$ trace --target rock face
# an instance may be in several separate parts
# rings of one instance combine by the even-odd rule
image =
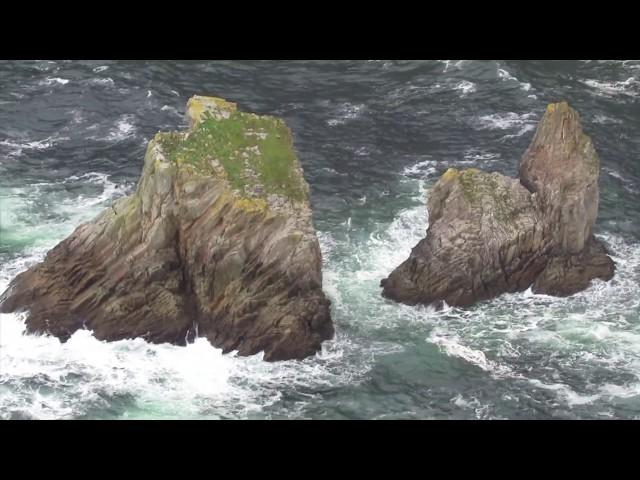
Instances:
[[[604,248],[592,234],[598,208],[599,159],[590,139],[582,131],[578,114],[564,102],[549,105],[539,125],[533,141],[525,153],[520,168],[520,180],[512,179],[497,173],[487,173],[474,169],[461,170],[449,169],[434,186],[428,199],[429,225],[426,236],[413,250],[410,257],[381,282],[384,297],[408,304],[439,304],[443,301],[452,306],[466,306],[508,292],[524,291],[531,286],[534,292],[560,296],[570,295],[586,288],[594,277],[609,281],[614,273],[614,264]]]
[[[330,314],[330,303],[322,291],[321,253],[313,225],[306,181],[293,149],[290,131],[280,119],[238,112],[235,104],[216,98],[193,97],[186,106],[192,125],[188,132],[158,133],[148,146],[143,172],[135,193],[117,201],[94,220],[78,227],[72,235],[53,248],[42,263],[17,276],[0,299],[0,309],[4,312],[28,309],[27,327],[30,332],[48,332],[65,341],[76,329],[90,328],[98,339],[111,340],[140,337],[155,343],[185,344],[197,335],[206,337],[211,343],[227,352],[237,349],[240,355],[251,355],[264,350],[264,360],[300,359],[317,353],[323,341],[332,337],[334,332]]]

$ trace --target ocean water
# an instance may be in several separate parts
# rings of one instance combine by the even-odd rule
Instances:
[[[435,61],[151,61],[0,61],[0,291],[21,271],[42,259],[46,251],[119,197],[132,191],[140,174],[147,141],[158,131],[185,128],[184,107],[192,94],[219,96],[237,102],[243,110],[282,116],[293,130],[296,147],[311,188],[315,222],[323,252],[325,290],[331,300],[336,335],[317,356],[303,361],[268,363],[255,356],[224,355],[201,337],[186,347],[149,344],[140,339],[109,343],[98,341],[85,329],[63,344],[53,337],[26,335],[21,314],[0,315],[0,419],[288,419],[579,419],[640,418],[640,61]],[[476,167],[513,176],[547,103],[566,99],[578,112],[601,157],[601,201],[596,233],[610,248],[617,266],[616,276],[570,298],[560,299],[525,292],[501,297],[464,310],[452,308],[437,312],[429,308],[399,305],[380,297],[379,281],[407,257],[428,226],[426,202],[431,186],[448,167]]]

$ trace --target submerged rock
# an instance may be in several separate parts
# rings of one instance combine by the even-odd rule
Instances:
[[[1,311],[30,310],[26,322],[29,332],[47,332],[66,341],[77,329],[90,328],[98,339],[111,340],[140,337],[155,343],[185,344],[198,334],[226,352],[237,350],[240,355],[252,355],[264,350],[264,360],[300,359],[315,354],[334,333],[328,301],[322,290],[321,253],[312,221],[307,184],[293,148],[290,131],[281,119],[239,112],[233,103],[210,97],[193,97],[186,106],[192,127],[186,132],[158,133],[148,146],[143,171],[135,193],[117,201],[94,220],[78,227],[73,234],[50,251],[43,262],[17,276],[0,299]]]
[[[455,306],[465,306],[508,292],[524,291],[531,286],[534,292],[562,296],[570,295],[587,288],[594,277],[609,281],[614,273],[614,264],[602,244],[592,235],[598,208],[599,159],[590,139],[582,131],[578,114],[564,102],[549,105],[522,160],[519,181],[497,173],[488,174],[475,169],[459,170],[449,169],[435,184],[428,199],[429,225],[426,236],[412,251],[410,257],[381,282],[384,297],[409,304],[439,304],[443,302]]]

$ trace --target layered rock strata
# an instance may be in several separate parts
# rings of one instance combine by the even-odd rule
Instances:
[[[187,132],[158,133],[148,146],[142,174],[134,194],[118,200],[92,221],[82,225],[49,252],[43,262],[18,275],[0,299],[1,311],[28,310],[27,331],[52,334],[64,341],[80,328],[90,328],[98,339],[111,340],[141,337],[151,342],[184,345],[198,335],[227,352],[237,350],[241,356],[264,352],[265,361],[300,359],[315,354],[334,332],[330,314],[330,303],[322,291],[321,254],[312,219],[308,186],[293,148],[291,133],[281,119],[239,112],[235,104],[213,97],[193,97],[186,108],[192,125]]]

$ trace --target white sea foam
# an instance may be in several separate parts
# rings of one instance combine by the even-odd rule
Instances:
[[[621,124],[622,122],[621,120],[617,119],[601,114],[596,114],[593,118],[593,122],[600,124]]]
[[[449,70],[454,69],[460,69],[463,65],[465,62],[465,60],[459,60],[455,61],[449,60],[438,60],[438,62],[440,62],[444,64],[444,66],[443,73],[447,73]]]
[[[610,97],[618,95],[622,95],[634,97],[638,97],[640,82],[634,77],[630,77],[623,81],[600,81],[591,79],[583,80],[582,83],[594,89],[596,94],[602,96]]]
[[[443,88],[441,84],[429,84],[427,85],[403,85],[396,88],[388,94],[387,100],[386,104],[391,104],[391,105],[410,102],[415,99],[423,98],[427,96],[442,90]]]
[[[602,167],[603,171],[612,177],[617,179],[621,184],[624,189],[633,194],[638,194],[640,191],[634,185],[635,183],[630,179],[626,177],[619,172],[611,168],[607,167]]]
[[[454,89],[460,91],[463,97],[468,95],[471,93],[475,92],[477,88],[475,83],[465,80],[463,80],[455,85]]]
[[[1,314],[0,321],[2,327],[0,338],[0,382],[11,389],[0,394],[0,415],[4,418],[73,418],[93,413],[91,409],[104,409],[114,398],[131,399],[116,416],[123,418],[245,418],[272,405],[282,398],[282,388],[315,388],[357,383],[370,366],[371,360],[364,359],[358,366],[344,368],[343,350],[351,348],[348,340],[337,339],[324,345],[322,352],[315,357],[299,362],[270,363],[262,361],[262,354],[251,357],[237,357],[235,353],[223,355],[220,349],[213,348],[206,339],[199,338],[184,348],[167,344],[154,345],[139,339],[105,342],[99,341],[87,330],[77,331],[65,344],[48,335],[25,335],[24,318],[15,314]],[[382,345],[380,351],[387,351]]]
[[[640,61],[638,60],[625,60],[621,61],[621,63],[624,68],[633,70],[640,69]]]
[[[0,292],[4,290],[12,278],[25,269],[43,259],[47,251],[63,238],[72,232],[77,225],[92,218],[110,201],[129,192],[127,188],[120,187],[108,179],[107,175],[93,172],[78,176],[73,176],[64,180],[62,184],[81,181],[101,187],[99,195],[86,198],[82,195],[68,196],[65,189],[50,190],[55,184],[45,183],[34,184],[20,188],[3,189],[0,196],[2,207],[2,215],[0,215],[0,227],[3,243],[19,241],[25,245],[22,255],[0,266]],[[46,220],[33,219],[27,214],[33,207],[45,215]],[[46,197],[40,189],[49,189]],[[0,323],[0,329],[5,324]],[[61,196],[55,192],[61,192]]]
[[[21,267],[26,268],[26,261],[37,261],[60,240],[72,232],[75,227],[92,218],[110,202],[123,195],[130,193],[132,185],[118,185],[109,179],[108,175],[96,172],[91,172],[78,176],[71,176],[59,184],[47,183],[37,183],[18,188],[5,188],[0,191],[0,202],[2,206],[2,215],[0,215],[0,227],[3,243],[15,243],[25,245],[24,257],[19,257],[14,264],[5,265],[6,269],[0,268],[2,272],[9,272],[13,275],[17,274]],[[68,190],[64,185],[91,185],[95,193],[89,195],[71,193],[76,189]]]
[[[516,80],[517,82],[517,79],[508,72],[506,70],[498,68],[497,72],[499,78],[509,80]]]
[[[52,61],[46,61],[46,64],[38,64],[34,65],[35,68],[40,71],[48,71],[50,70],[52,66],[56,64],[56,62]],[[58,70],[58,68],[55,69]]]
[[[600,398],[600,394],[587,394],[585,395],[578,393],[569,386],[561,383],[546,383],[534,378],[527,379],[530,384],[537,388],[552,391],[558,395],[570,407],[589,404]]]
[[[446,332],[438,328],[434,328],[426,341],[439,346],[447,355],[460,358],[474,365],[487,372],[489,372],[496,376],[502,376],[511,373],[511,369],[505,365],[501,365],[494,361],[488,360],[483,352],[463,345],[460,339],[457,335]]]
[[[119,185],[110,180],[110,175],[104,173],[94,172],[90,172],[77,176],[72,176],[65,179],[64,183],[81,180],[86,183],[90,183],[102,187],[102,191],[99,195],[86,198],[81,195],[72,200],[63,201],[60,205],[65,213],[75,212],[79,215],[83,214],[88,211],[92,212],[93,207],[100,206],[105,206],[109,202],[129,192],[126,186]]]
[[[604,168],[602,169],[606,171],[605,172],[613,177],[618,179],[622,181],[627,181],[627,179],[621,174],[615,170],[608,168]]]
[[[517,133],[505,135],[501,140],[503,141],[507,139],[518,137],[519,137],[527,133],[535,130],[536,126],[532,124],[527,124],[522,127]]]
[[[98,66],[93,69],[93,72],[98,73],[105,71],[110,68],[108,67],[110,66]]]
[[[536,126],[536,115],[532,113],[520,114],[512,112],[496,113],[477,117],[474,122],[474,127],[481,130],[485,129],[494,130],[513,130],[518,129],[516,133],[504,135],[501,140],[503,141],[507,139],[518,137],[535,130]]]
[[[611,399],[620,398],[624,399],[631,398],[640,397],[640,382],[632,382],[625,385],[605,384],[599,387],[600,396],[606,399]]]
[[[69,137],[65,137],[54,135],[44,139],[32,141],[15,139],[11,140],[4,140],[0,141],[0,145],[10,148],[9,155],[14,156],[19,156],[25,151],[39,151],[46,150],[62,142],[69,140]]]
[[[89,84],[107,86],[114,86],[115,84],[114,80],[112,78],[108,77],[104,77],[102,78],[93,78],[89,80],[88,81]]]
[[[477,91],[477,84],[468,80],[462,80],[451,78],[446,78],[443,82],[435,83],[429,83],[421,85],[403,85],[396,88],[388,94],[387,99],[394,102],[387,101],[387,104],[391,104],[408,103],[418,99],[424,98],[431,95],[449,92],[458,92],[459,98],[465,98]],[[419,110],[415,113],[420,113],[429,114],[429,111],[421,111]]]
[[[490,405],[482,404],[477,398],[473,396],[467,400],[461,393],[452,398],[451,403],[464,410],[473,410],[474,414],[477,419],[482,419],[491,418],[488,416]]]
[[[70,112],[72,115],[72,123],[78,125],[76,124],[80,124],[84,122],[85,118],[83,111],[78,109],[75,109]]]
[[[517,82],[522,90],[527,91],[531,90],[531,84],[526,82],[521,82],[514,76],[504,69],[498,68],[497,71],[498,78],[502,79],[504,81],[510,81]]]
[[[436,177],[440,173],[444,171],[449,167],[462,167],[484,165],[492,164],[500,159],[500,155],[496,153],[487,152],[475,149],[465,151],[462,159],[458,160],[454,160],[446,164],[436,160],[429,159],[420,161],[403,169],[402,175],[414,179],[427,179]]]
[[[167,111],[176,115],[177,116],[182,117],[185,115],[179,111],[175,107],[168,105],[163,105],[160,110],[163,111]]]
[[[54,78],[47,78],[39,82],[39,85],[49,86],[54,85],[64,85],[68,84],[70,80],[62,78],[58,78],[56,77]]]
[[[530,290],[522,293],[504,295],[484,304],[482,308],[469,310],[453,309],[441,317],[430,318],[439,329],[436,338],[454,339],[443,345],[448,347],[448,353],[459,356],[489,371],[494,372],[493,365],[476,352],[488,349],[497,353],[503,365],[510,358],[516,358],[538,352],[564,352],[571,361],[584,364],[583,368],[588,370],[596,365],[616,373],[626,371],[638,377],[640,373],[640,334],[634,325],[640,306],[640,299],[632,293],[640,280],[640,245],[628,243],[618,237],[605,235],[604,239],[612,251],[617,270],[614,279],[608,282],[594,281],[592,287],[571,297],[563,298],[532,294]],[[574,387],[518,369],[512,369],[508,377],[527,380],[532,386],[556,392],[569,406],[589,404],[606,397],[635,395],[635,386],[626,386],[619,389],[604,387],[603,391],[578,392]],[[463,349],[457,345],[462,342]],[[496,350],[496,341],[500,347]]]
[[[500,154],[496,153],[479,151],[477,150],[469,150],[464,153],[465,164],[467,162],[469,162],[472,164],[484,164],[496,162],[500,159]],[[458,163],[463,163],[462,161]]]
[[[374,151],[371,147],[367,146],[363,146],[357,148],[354,153],[358,156],[368,156],[375,152]]]
[[[433,160],[425,160],[405,168],[402,173],[404,176],[424,178],[430,177],[436,174],[437,170],[438,162]]]
[[[105,139],[109,141],[113,141],[116,142],[124,140],[133,136],[136,134],[136,129],[135,124],[133,119],[133,115],[128,114],[122,116],[117,122],[115,126],[109,133]]]
[[[484,129],[495,129],[506,130],[531,125],[535,125],[536,117],[533,113],[520,114],[512,112],[508,112],[504,113],[495,113],[478,117],[476,124],[477,128]]]
[[[4,382],[10,382],[19,393],[18,398],[1,397],[3,415],[20,414],[36,418],[62,418],[81,415],[88,406],[103,403],[104,396],[133,395],[140,408],[161,401],[171,413],[189,417],[192,413],[185,391],[191,396],[222,397],[231,396],[228,379],[232,372],[230,357],[225,357],[201,338],[185,348],[162,345],[150,345],[140,339],[109,343],[97,341],[87,330],[78,331],[64,344],[49,336],[24,335],[24,326],[17,315],[1,315],[2,330],[1,361],[3,368],[0,376]],[[42,379],[57,395],[38,396],[25,385],[38,378]],[[83,379],[79,383],[72,380],[79,377]]]
[[[366,106],[363,104],[352,104],[347,102],[342,104],[337,108],[334,118],[329,119],[327,122],[328,125],[333,126],[344,124],[350,121],[359,117]]]

